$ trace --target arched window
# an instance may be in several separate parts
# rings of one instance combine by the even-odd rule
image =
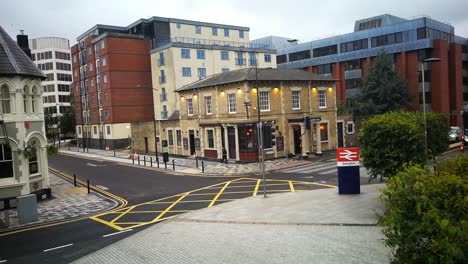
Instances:
[[[9,87],[5,85],[3,85],[0,89],[0,95],[1,105],[0,112],[3,113],[11,113],[11,109],[10,100],[11,102],[10,96]]]
[[[0,144],[0,179],[9,178],[13,177],[13,164],[12,151],[9,145],[7,144]]]
[[[24,113],[28,113],[28,94],[29,90],[27,86],[26,85],[23,89],[23,101]]]
[[[31,101],[32,113],[35,113],[38,109],[37,104],[36,106],[37,100],[36,101],[37,97],[37,88],[35,87],[32,88]]]

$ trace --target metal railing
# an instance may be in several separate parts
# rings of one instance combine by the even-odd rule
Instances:
[[[159,77],[159,83],[162,84],[166,83],[166,77],[167,76],[163,75]]]
[[[176,37],[169,40],[157,43],[156,48],[159,47],[170,44],[171,43],[183,43],[199,45],[224,46],[227,47],[250,48],[255,49],[267,49],[269,45],[263,44],[244,42],[226,41],[218,40],[202,39],[192,38],[180,37]]]
[[[160,102],[164,102],[167,101],[167,93],[162,93],[164,94],[160,94]]]

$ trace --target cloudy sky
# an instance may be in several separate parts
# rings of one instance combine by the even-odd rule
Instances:
[[[337,0],[292,0],[288,1],[280,0],[176,0],[80,0],[76,1],[54,0],[0,0],[2,12],[0,19],[0,24],[11,36],[15,36],[21,28],[31,37],[59,36],[70,39],[72,44],[76,42],[76,37],[96,24],[104,24],[122,26],[126,26],[141,18],[157,16],[250,27],[250,39],[273,35],[294,38],[304,42],[327,36],[352,32],[355,20],[387,13],[405,18],[427,15],[437,20],[449,23],[455,27],[455,34],[464,37],[468,37],[468,0],[394,0],[390,1],[372,0],[351,1]]]

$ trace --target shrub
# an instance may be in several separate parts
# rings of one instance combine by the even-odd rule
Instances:
[[[57,147],[55,145],[51,144],[49,146],[48,144],[47,151],[49,155],[53,155],[57,153],[58,151]]]
[[[382,216],[383,234],[387,236],[386,245],[392,248],[393,256],[392,263],[468,263],[468,203],[468,155],[460,155],[455,158],[438,163],[436,172],[431,172],[428,167],[417,165],[410,166],[404,171],[389,179],[386,189],[382,190],[381,200],[388,212]]]

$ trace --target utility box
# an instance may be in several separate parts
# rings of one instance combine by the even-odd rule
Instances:
[[[33,222],[38,220],[37,199],[36,195],[34,194],[29,194],[31,195],[26,195],[17,197],[17,205],[18,219],[20,224],[28,223]]]
[[[338,190],[339,194],[360,194],[360,179],[359,148],[338,148],[336,153],[337,153],[338,180]]]

